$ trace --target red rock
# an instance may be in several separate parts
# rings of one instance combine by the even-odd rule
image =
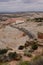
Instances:
[[[39,39],[43,39],[43,33],[38,32],[38,37]]]

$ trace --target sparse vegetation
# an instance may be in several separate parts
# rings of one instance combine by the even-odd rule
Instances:
[[[27,40],[24,46],[26,48],[29,46],[30,42],[28,41]]]
[[[9,65],[9,63],[7,62],[3,63],[0,63],[0,65]]]
[[[29,52],[23,54],[25,55],[23,56],[32,57],[32,54]]]
[[[23,61],[18,64],[21,65],[43,65],[43,57],[38,57],[33,60],[29,61]]]
[[[0,49],[0,55],[3,54],[7,53],[8,51],[8,49]]]
[[[35,20],[34,18],[35,22],[43,22],[43,18],[35,18]]]
[[[10,59],[15,59],[17,57],[17,53],[15,52],[10,52],[8,55]]]
[[[32,53],[27,50],[29,49],[25,49],[24,54],[24,56],[31,57],[32,57]]]
[[[24,46],[20,45],[22,46],[18,46],[20,47],[17,49],[22,50],[24,49]]]
[[[0,65],[10,65],[6,62],[16,63],[17,61],[21,63],[18,65],[43,65],[43,50],[42,52],[43,48],[43,40],[41,41],[42,40],[38,41],[40,40],[38,39],[40,36],[38,37],[37,34],[38,32],[42,31],[41,33],[43,33],[43,21],[43,17],[41,17],[41,16],[35,13],[31,13],[27,14],[28,13],[24,14],[25,13],[21,14],[22,13],[18,14],[3,14],[1,15],[0,13],[0,63],[1,61]],[[16,24],[17,20],[19,23],[19,19],[21,23],[22,22],[24,23]],[[39,39],[43,39],[43,37],[41,35],[41,38]],[[5,46],[7,46],[6,50],[5,47]],[[3,49],[1,49],[2,46]],[[33,15],[36,14],[35,16]],[[38,15],[39,17],[36,16]],[[40,29],[41,26],[41,30]],[[40,56],[41,54],[41,58]],[[26,41],[27,40],[29,41]],[[36,56],[37,55],[39,56]]]
[[[11,60],[20,60],[22,56],[18,54],[15,52],[10,52],[8,55]]]
[[[37,43],[33,43],[31,47],[32,47],[33,50],[37,50],[38,46],[38,44]]]
[[[21,65],[29,65],[29,62],[27,61],[22,61],[18,64]]]
[[[35,51],[32,49],[30,49],[29,52],[31,52],[31,53]]]

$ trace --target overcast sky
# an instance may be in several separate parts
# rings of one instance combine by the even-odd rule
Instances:
[[[11,12],[24,11],[43,11],[43,0],[0,0],[0,12]]]

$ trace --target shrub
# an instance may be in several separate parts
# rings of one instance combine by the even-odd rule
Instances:
[[[32,49],[29,50],[30,54],[31,53],[35,51]]]
[[[24,53],[24,56],[31,57],[32,57],[32,54],[28,52],[29,53]]]
[[[32,49],[35,50],[38,48],[36,44],[34,44],[33,46],[32,44]]]
[[[8,49],[0,49],[0,55],[3,54],[7,53]]]
[[[15,60],[21,60],[22,58],[23,57],[19,54],[18,54]]]
[[[24,56],[31,57],[32,57],[31,51],[30,53],[27,49],[24,51]]]
[[[20,47],[17,49],[22,50],[24,49],[24,46],[20,45],[22,46],[18,46]]]
[[[20,60],[22,56],[18,54],[15,52],[10,52],[8,55],[11,60],[14,60],[12,59],[16,60]]]
[[[15,59],[17,57],[17,53],[15,52],[10,52],[8,55],[10,59]]]
[[[26,41],[25,46],[24,44],[25,48],[29,46],[30,42],[28,41]]]
[[[35,50],[38,48],[38,44],[34,43],[32,45],[32,49]]]
[[[35,20],[34,18],[35,22],[42,22],[43,20],[43,18],[35,18]]]

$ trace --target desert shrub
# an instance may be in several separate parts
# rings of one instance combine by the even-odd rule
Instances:
[[[14,60],[12,59],[16,60],[20,60],[22,56],[18,54],[15,52],[10,52],[8,55],[11,60]]]
[[[27,48],[24,52],[24,56],[31,57],[32,57],[31,51],[30,53]]]
[[[20,45],[22,46],[18,46],[20,47],[17,49],[22,50],[24,49],[24,46]]]
[[[10,59],[15,59],[17,57],[17,53],[15,52],[10,52],[8,55]]]
[[[27,40],[24,46],[25,48],[29,46],[30,42],[28,41]]]
[[[15,60],[21,60],[22,58],[23,57],[19,54],[18,54]]]
[[[38,48],[36,44],[33,44],[32,47],[33,50],[36,50]]]
[[[32,49],[29,50],[30,54],[31,53],[35,51]]]
[[[32,54],[28,52],[29,53],[24,53],[24,56],[31,57],[32,57]]]
[[[38,46],[38,44],[34,43],[32,45],[32,49],[35,50],[37,50]]]
[[[7,53],[8,49],[0,49],[0,55],[3,54]]]
[[[35,20],[34,18],[35,22],[42,22],[43,20],[43,18],[35,18]]]

